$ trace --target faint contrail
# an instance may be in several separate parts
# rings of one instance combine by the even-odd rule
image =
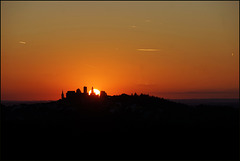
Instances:
[[[152,52],[159,51],[159,49],[136,49],[139,51],[143,51]]]
[[[23,41],[19,41],[20,44],[25,44],[27,43]]]
[[[133,25],[129,27],[133,28],[136,28],[138,26]]]

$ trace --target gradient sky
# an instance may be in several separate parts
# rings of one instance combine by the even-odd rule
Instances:
[[[75,90],[79,87],[83,92],[83,86],[87,86],[89,91],[92,86],[100,90],[105,90],[109,95],[143,93],[170,99],[197,98],[239,98],[239,1],[225,2],[160,2],[61,2],[40,1],[32,2],[1,2],[1,100],[55,100],[60,98],[61,91]]]

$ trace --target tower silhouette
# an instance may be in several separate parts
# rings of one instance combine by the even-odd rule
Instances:
[[[92,86],[91,95],[95,95],[93,87]]]
[[[85,94],[89,93],[87,92],[87,88],[88,87],[84,86],[84,94]]]

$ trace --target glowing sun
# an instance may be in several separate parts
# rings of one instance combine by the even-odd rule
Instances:
[[[100,96],[100,91],[97,89],[93,89],[93,90],[95,94]],[[92,92],[92,91],[91,89],[89,92],[89,96]]]

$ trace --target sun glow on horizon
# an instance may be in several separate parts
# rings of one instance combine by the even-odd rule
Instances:
[[[97,89],[93,89],[93,90],[95,94],[100,96],[100,91]],[[92,91],[91,89],[89,92],[89,96],[92,92]]]
[[[104,90],[110,96],[135,93],[139,94],[146,93],[154,96],[172,99],[209,99],[213,98],[224,99],[239,98],[239,1],[221,1],[207,2],[203,1],[189,2],[146,1],[128,2],[112,2],[70,1],[60,2],[56,1],[46,2],[25,1],[21,2],[15,1],[2,1],[1,6],[1,45],[1,100],[21,101],[42,100],[58,100],[62,91],[74,91],[77,87],[81,87],[80,93],[91,94],[92,90],[97,97],[105,95]],[[100,88],[100,93],[93,91],[92,87]],[[82,85],[86,85],[85,91]]]

